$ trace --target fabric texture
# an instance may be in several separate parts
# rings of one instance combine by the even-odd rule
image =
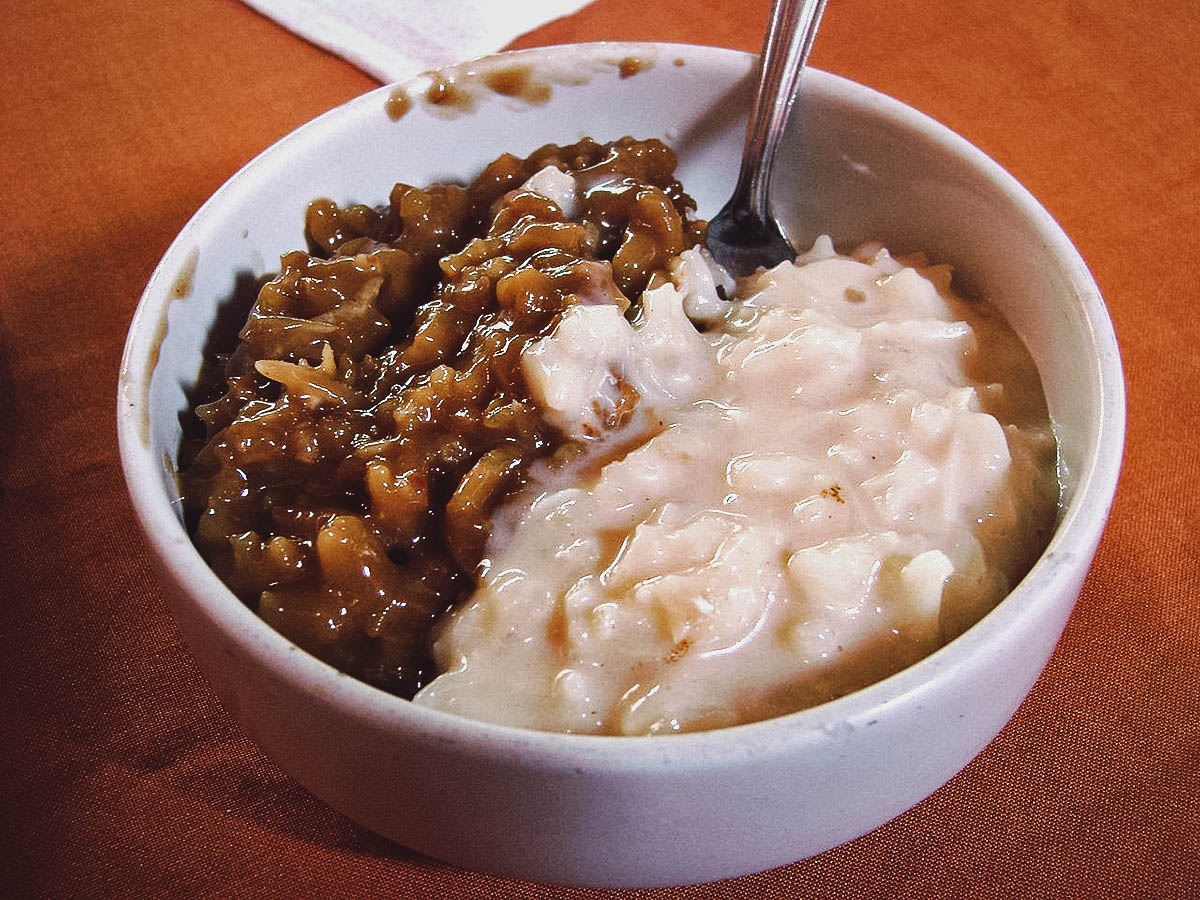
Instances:
[[[491,0],[289,0],[244,0],[247,4],[320,47],[338,55],[386,83],[407,79],[425,70],[438,67],[498,51],[516,37],[551,20],[580,10],[589,0],[522,0],[516,3],[502,3]]]
[[[1200,896],[1200,400],[1200,319],[1194,308],[1200,198],[1200,17],[1165,4],[964,0],[831,3],[813,54],[813,64],[889,93],[949,125],[1012,171],[1056,217],[1092,267],[1115,321],[1128,380],[1129,421],[1122,479],[1106,533],[1064,636],[1038,684],[1009,725],[965,770],[926,800],[873,833],[810,860],[716,885],[611,893],[507,881],[451,868],[379,839],[307,794],[255,746],[217,703],[176,632],[125,494],[115,441],[114,402],[123,334],[155,262],[197,207],[244,162],[304,122],[378,84],[357,68],[313,46],[236,0],[95,0],[85,4],[27,3],[0,26],[4,163],[0,171],[0,410],[7,437],[0,445],[0,571],[5,589],[0,660],[0,895],[19,897],[199,897],[640,898],[1187,898]],[[597,0],[514,41],[514,47],[587,40],[673,40],[758,50],[768,0]]]

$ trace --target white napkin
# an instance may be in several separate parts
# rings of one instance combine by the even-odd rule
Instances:
[[[408,79],[421,72],[497,51],[520,35],[554,19],[572,14],[591,0],[378,0],[244,0],[247,4],[307,40],[343,58],[385,83]]]

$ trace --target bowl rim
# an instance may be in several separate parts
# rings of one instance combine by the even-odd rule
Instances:
[[[763,756],[793,752],[798,742],[822,740],[837,723],[865,723],[898,704],[938,688],[998,643],[1009,630],[1039,613],[1045,598],[1067,590],[1078,577],[1080,549],[1094,550],[1113,500],[1122,457],[1125,425],[1125,384],[1114,330],[1100,291],[1079,252],[1055,220],[1017,179],[965,138],[907,104],[841,76],[810,68],[805,71],[803,87],[882,116],[960,157],[1000,190],[1036,229],[1053,255],[1061,260],[1079,300],[1096,355],[1093,376],[1100,389],[1099,423],[1088,455],[1079,468],[1073,497],[1063,510],[1050,542],[1029,573],[998,605],[964,633],[903,670],[840,698],[774,718],[652,741],[642,737],[545,732],[484,722],[414,704],[345,674],[295,646],[239,601],[203,561],[176,515],[161,481],[161,462],[143,436],[149,390],[172,283],[212,212],[280,154],[302,151],[307,140],[335,121],[356,116],[397,88],[418,89],[429,74],[371,90],[314,118],[263,150],[219,187],[197,210],[170,245],[148,281],[130,324],[122,357],[117,396],[117,429],[121,464],[135,514],[155,557],[174,582],[186,590],[227,642],[281,679],[298,684],[313,700],[390,730],[397,729],[493,755],[537,760],[541,766],[568,768],[582,766],[614,772],[726,764],[740,756]],[[724,48],[664,42],[590,42],[503,52],[456,65],[558,62],[562,59],[600,61],[617,53],[687,54],[688,66],[733,72],[746,68],[754,54]]]

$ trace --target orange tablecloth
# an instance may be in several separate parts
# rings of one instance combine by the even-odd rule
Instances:
[[[391,845],[326,809],[263,757],[220,708],[173,630],[124,493],[113,432],[115,383],[125,327],[156,260],[196,207],[243,162],[310,117],[374,86],[368,78],[231,0],[93,0],[87,3],[9,3],[0,26],[0,343],[0,394],[6,438],[0,446],[3,722],[0,773],[0,895],[587,897],[593,893],[507,882],[449,868]],[[879,831],[809,861],[712,887],[629,893],[638,897],[829,896],[1200,896],[1200,546],[1199,318],[1196,314],[1200,164],[1200,9],[1193,3],[1128,4],[1111,0],[896,0],[831,2],[812,62],[914,104],[977,143],[1033,190],[1071,235],[1095,273],[1112,310],[1129,378],[1130,420],[1125,468],[1110,525],[1063,641],[1029,700],[996,741],[944,789]],[[598,39],[661,39],[758,49],[767,0],[598,0],[582,12],[520,39],[519,45]]]

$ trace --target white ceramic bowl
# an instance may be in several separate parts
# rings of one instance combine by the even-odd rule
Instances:
[[[679,149],[682,181],[709,216],[732,189],[751,87],[749,54],[697,46],[599,44],[526,51],[460,67],[457,74],[475,107],[433,108],[419,98],[428,78],[409,83],[414,106],[399,120],[386,115],[387,88],[367,94],[311,122],[260,155],[212,196],[172,244],[147,286],[130,329],[120,376],[118,419],[122,459],[134,507],[164,573],[167,597],[181,631],[227,709],[258,744],[313,793],[363,824],[415,850],[469,868],[542,881],[618,886],[645,886],[717,880],[801,859],[870,831],[921,800],[953,776],[995,736],[1028,692],[1055,646],[1093,555],[1114,493],[1123,441],[1125,393],[1114,334],[1097,287],[1068,238],[1028,192],[975,147],[917,111],[851,82],[816,70],[805,75],[802,101],[775,180],[777,210],[798,246],[826,231],[843,247],[869,238],[951,263],[970,288],[993,298],[1028,345],[1042,374],[1063,460],[1064,505],[1058,530],[1040,561],[1009,597],[968,632],[924,660],[873,686],[817,708],[736,728],[657,739],[575,736],[508,729],[419,708],[334,671],[269,629],[219,582],[194,549],[181,523],[173,472],[183,411],[217,307],[232,292],[238,274],[270,272],[283,251],[303,246],[304,205],[319,194],[343,201],[384,202],[393,183],[469,177],[502,150],[523,154],[546,142],[660,136]],[[525,66],[533,84],[551,86],[543,105],[487,91],[479,72]],[[630,56],[643,63],[636,77],[619,78],[618,62]]]

